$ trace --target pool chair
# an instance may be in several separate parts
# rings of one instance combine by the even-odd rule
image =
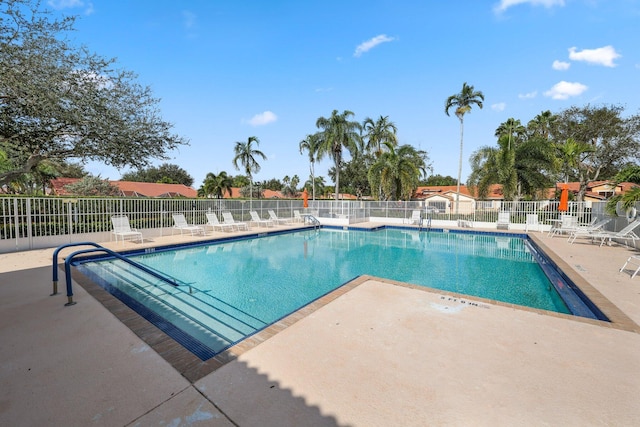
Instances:
[[[552,237],[557,234],[569,234],[578,227],[578,217],[571,215],[561,215],[560,222],[554,227],[550,230],[549,237]]]
[[[501,211],[503,212],[498,212],[498,219],[496,223],[496,228],[499,229],[503,228],[508,230],[509,229],[510,219],[510,212],[506,211]]]
[[[408,223],[411,224],[419,225],[421,222],[421,211],[419,210],[413,210],[412,213],[411,217],[407,219]]]
[[[636,265],[637,267],[633,273],[631,274],[631,278],[634,278],[640,271],[640,256],[636,255],[634,255],[629,257],[625,263],[621,268],[619,271],[622,272],[624,271],[626,266],[629,264]]]
[[[604,225],[611,221],[611,218],[605,218],[600,221],[596,222],[592,222],[592,224],[584,226],[578,226],[571,230],[570,234],[568,239],[569,243],[574,243],[577,237],[590,237],[593,233],[602,232]]]
[[[636,240],[640,240],[640,237],[633,231],[640,226],[640,219],[636,219],[636,220],[630,223],[624,228],[617,232],[609,232],[605,231],[595,232],[589,235],[593,240],[601,239],[600,246],[601,247],[607,239],[610,245],[613,239],[626,241],[631,240],[634,244]]]
[[[130,228],[129,220],[127,216],[112,216],[111,220],[113,228],[113,233],[115,237],[116,243],[117,243],[119,237],[124,245],[124,239],[138,240],[143,244],[143,237],[141,232],[134,228]]]
[[[224,224],[230,224],[234,225],[237,229],[238,230],[249,230],[249,226],[247,223],[243,222],[235,221],[231,212],[227,211],[222,213],[224,222]]]
[[[233,231],[235,227],[233,224],[228,224],[219,222],[217,215],[214,213],[206,213],[207,220],[207,224],[205,224],[205,227],[211,227],[214,232],[217,228],[221,231]]]
[[[294,210],[293,213],[294,213],[294,217],[291,222],[295,222],[304,223],[304,219],[301,214],[299,210]]]
[[[180,230],[181,235],[186,232],[188,232],[192,235],[204,234],[204,230],[202,226],[196,225],[188,224],[183,214],[172,214],[173,218],[174,224],[172,231],[172,235],[175,230]]]
[[[279,218],[273,210],[268,210],[269,218],[272,221],[276,224],[286,224],[291,222],[291,219],[287,218]]]
[[[260,218],[260,217],[256,211],[250,211],[251,220],[250,223],[255,225],[259,227],[271,227],[275,226],[275,224],[272,220],[264,219]]]

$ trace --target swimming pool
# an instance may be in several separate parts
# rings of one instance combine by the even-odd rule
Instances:
[[[114,259],[79,262],[78,268],[118,298],[153,322],[204,360],[212,356],[353,279],[364,274],[452,292],[562,313],[570,313],[592,317],[580,305],[581,298],[570,292],[571,288],[526,237],[497,233],[442,232],[386,227],[377,231],[346,230],[327,228],[286,233],[268,234],[247,238],[213,242],[181,249],[159,248],[130,256],[136,261],[175,279],[179,286],[170,285]]]

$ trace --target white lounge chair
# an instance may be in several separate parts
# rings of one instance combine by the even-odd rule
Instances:
[[[275,226],[274,222],[272,220],[264,219],[260,218],[260,217],[256,211],[250,211],[251,220],[250,223],[260,227],[271,227]]]
[[[571,215],[561,215],[560,223],[555,227],[550,230],[549,238],[557,234],[570,234],[574,230],[575,230],[578,225],[578,217]]]
[[[609,232],[603,231],[590,234],[591,240],[601,239],[600,246],[604,245],[604,242],[608,240],[610,246],[612,239],[625,240],[631,240],[634,244],[636,240],[640,240],[640,238],[634,231],[640,224],[640,218],[628,224],[625,228],[617,232]]]
[[[268,212],[270,219],[271,220],[276,224],[287,224],[291,222],[291,218],[279,218],[276,213],[272,210],[268,210]]]
[[[228,224],[219,222],[217,215],[214,213],[207,213],[206,215],[208,223],[204,226],[208,226],[212,227],[213,232],[217,229],[221,231],[230,230],[228,231],[233,231],[235,227],[234,226],[233,224]]]
[[[631,274],[631,278],[634,278],[640,271],[640,256],[634,255],[629,257],[625,263],[621,268],[619,271],[622,272],[628,264],[633,264],[637,265],[637,267],[633,273]]]
[[[498,219],[496,224],[496,228],[499,229],[503,228],[508,230],[510,222],[510,212],[506,211],[501,211],[503,212],[498,212]]]
[[[526,218],[525,232],[529,231],[535,227],[536,230],[539,230],[539,221],[538,214],[528,214],[527,213]]]
[[[600,221],[596,222],[592,222],[592,224],[585,226],[578,226],[571,231],[568,239],[569,243],[574,243],[577,237],[590,237],[591,234],[598,232],[602,232],[604,225],[611,221],[611,218],[605,218]]]
[[[174,224],[172,232],[176,230],[180,230],[181,236],[185,232],[190,232],[192,236],[205,233],[203,227],[196,225],[188,224],[183,214],[172,214],[173,218]]]
[[[411,217],[408,220],[410,224],[420,225],[422,219],[420,210],[413,210],[412,213]]]
[[[112,216],[111,220],[113,227],[113,233],[115,237],[116,243],[117,243],[119,237],[124,245],[124,239],[132,239],[130,240],[139,239],[141,244],[143,241],[143,237],[141,232],[134,228],[130,228],[129,220],[127,216]]]
[[[243,222],[235,221],[231,212],[227,211],[226,211],[222,213],[224,222],[224,224],[231,224],[235,226],[238,230],[242,229],[245,230],[249,230],[249,226],[247,223]]]
[[[294,210],[293,213],[294,213],[294,217],[292,220],[292,222],[297,222],[304,223],[304,218],[301,214],[299,210]]]

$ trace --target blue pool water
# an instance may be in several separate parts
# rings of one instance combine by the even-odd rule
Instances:
[[[79,268],[119,298],[161,320],[210,350],[199,355],[205,358],[250,335],[358,276],[365,274],[453,292],[563,313],[570,312],[522,238],[493,234],[429,232],[387,228],[377,231],[365,231],[329,229],[313,230],[196,246],[178,250],[162,250],[130,257],[136,261],[174,278],[179,286],[172,286],[114,259],[82,263]]]

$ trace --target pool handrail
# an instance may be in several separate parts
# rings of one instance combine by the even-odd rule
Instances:
[[[100,252],[104,252],[124,262],[173,286],[177,287],[180,285],[173,279],[165,276],[143,265],[133,261],[126,257],[116,252],[104,247],[97,245],[98,247],[85,249],[76,251],[69,255],[65,260],[65,275],[68,301],[64,306],[70,306],[76,304],[73,300],[73,295],[71,277],[71,262],[75,256],[85,254]]]
[[[68,247],[81,246],[93,246],[96,248],[102,248],[104,247],[94,242],[76,242],[62,245],[56,248],[53,253],[52,260],[52,269],[53,291],[49,296],[58,295],[58,267],[57,269],[58,261],[58,255],[61,250]]]

